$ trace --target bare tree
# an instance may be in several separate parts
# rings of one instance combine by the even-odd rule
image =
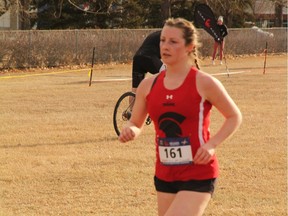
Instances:
[[[283,25],[283,8],[286,7],[287,9],[287,0],[275,0],[275,27],[282,27]]]
[[[162,18],[163,22],[170,17],[171,17],[171,0],[164,0],[162,4],[161,5],[161,10]]]
[[[228,0],[230,1],[224,0],[206,0],[206,3],[211,7],[214,12],[216,16],[222,15],[223,16],[227,26],[230,27],[233,25],[233,18],[237,17],[235,16],[239,17],[239,19],[244,17],[247,9],[252,7],[252,0]]]
[[[8,0],[1,0],[0,3],[0,14],[4,13],[8,10],[10,5],[10,1]]]

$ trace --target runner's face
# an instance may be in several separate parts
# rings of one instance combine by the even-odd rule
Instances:
[[[164,26],[164,28],[162,29],[160,41],[160,46],[161,58],[165,64],[170,65],[176,64],[177,62],[182,61],[188,57],[188,53],[189,49],[188,46],[185,45],[185,41],[183,37],[183,33],[181,29],[174,27]]]

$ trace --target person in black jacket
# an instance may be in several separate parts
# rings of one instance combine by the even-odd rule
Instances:
[[[132,92],[136,93],[136,90],[140,83],[145,77],[146,73],[148,72],[152,74],[156,74],[160,72],[164,66],[161,60],[160,53],[160,39],[161,31],[155,31],[157,32],[153,32],[147,36],[139,48],[136,52],[133,58],[132,71]]]
[[[220,30],[221,36],[222,37],[220,42],[219,42],[215,40],[214,43],[214,48],[212,58],[212,62],[213,66],[215,63],[214,61],[215,59],[218,47],[219,47],[219,54],[220,64],[222,64],[223,52],[225,43],[224,38],[225,37],[228,35],[228,31],[227,26],[223,24],[223,17],[221,16],[220,15],[217,21],[217,26],[218,26]]]

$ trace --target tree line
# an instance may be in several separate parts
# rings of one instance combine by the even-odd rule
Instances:
[[[194,11],[196,4],[203,3],[210,5],[216,16],[223,15],[225,24],[229,27],[238,28],[244,27],[246,22],[255,22],[254,7],[256,0],[164,0],[0,0],[2,2],[0,11],[0,15],[11,7],[15,5],[18,9],[21,21],[21,29],[85,29],[129,28],[133,29],[142,28],[161,28],[165,20],[169,17],[182,17],[192,21],[194,20]],[[279,23],[275,24],[282,27],[282,8],[287,6],[287,0],[271,0],[275,5],[275,12],[278,17]]]

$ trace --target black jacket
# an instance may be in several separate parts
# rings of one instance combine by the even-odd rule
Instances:
[[[228,35],[228,31],[227,26],[223,24],[221,25],[217,24],[217,26],[220,30],[221,37],[221,41],[223,41],[224,37],[226,37]]]
[[[135,55],[154,56],[158,56],[159,59],[160,57],[160,39],[161,31],[157,31],[148,35],[140,47],[137,51]]]

